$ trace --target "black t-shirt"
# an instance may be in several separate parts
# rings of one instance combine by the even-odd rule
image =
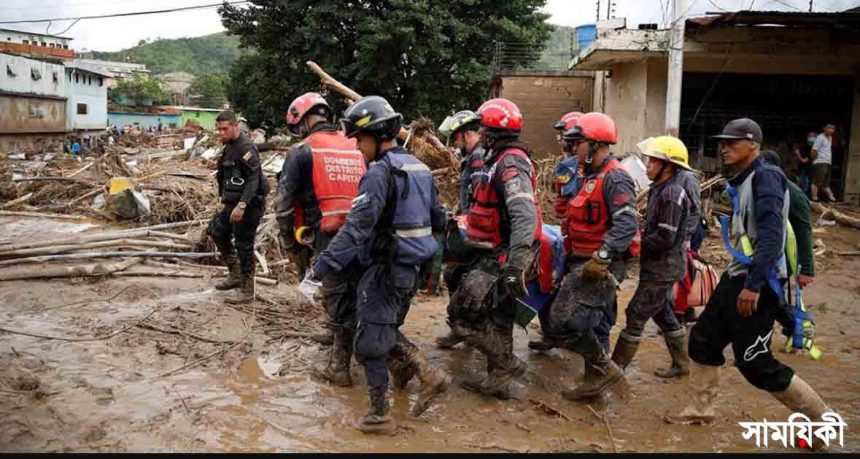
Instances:
[[[799,153],[801,158],[808,159],[810,160],[807,163],[799,162],[799,171],[810,171],[812,166],[811,153],[811,146],[805,144],[799,147]]]

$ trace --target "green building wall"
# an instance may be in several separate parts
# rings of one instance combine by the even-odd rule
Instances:
[[[194,120],[199,123],[202,128],[207,129],[215,129],[216,119],[219,112],[217,111],[182,110],[182,113],[180,119],[180,125],[184,127],[188,120]]]

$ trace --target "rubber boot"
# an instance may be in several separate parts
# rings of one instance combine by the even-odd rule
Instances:
[[[537,351],[548,351],[555,348],[559,347],[557,343],[553,340],[546,337],[544,337],[540,340],[530,340],[528,343],[528,348]]]
[[[437,348],[444,349],[450,349],[464,340],[459,336],[452,332],[450,332],[446,335],[441,337],[437,337],[435,341]]]
[[[409,350],[410,359],[417,371],[418,377],[421,383],[421,388],[418,399],[410,411],[410,415],[417,417],[427,410],[435,398],[446,391],[449,387],[452,381],[452,377],[445,371],[430,364],[422,352],[417,347]]]
[[[619,336],[612,354],[611,360],[623,371],[625,370],[636,354],[642,338],[629,335],[623,331],[619,335]]]
[[[244,304],[253,302],[255,298],[255,281],[253,274],[250,276],[242,276],[238,290],[227,296],[224,301],[230,304]]]
[[[334,333],[334,338],[327,365],[312,368],[311,372],[314,377],[340,387],[351,387],[353,384],[350,371],[350,363],[352,352],[352,333],[345,331]]]
[[[238,259],[234,254],[222,255],[222,257],[228,269],[228,277],[225,279],[215,284],[215,290],[229,290],[241,286],[241,273]]]
[[[517,363],[512,367],[508,369],[503,369],[496,367],[491,368],[487,377],[480,382],[465,380],[461,382],[461,386],[468,390],[495,397],[501,400],[506,400],[510,399],[510,383],[516,378],[525,374],[528,368],[524,361],[517,359]]]
[[[389,434],[395,431],[396,427],[395,423],[390,414],[390,405],[386,391],[381,391],[370,388],[369,393],[371,406],[367,414],[361,420],[357,429],[365,433],[382,434]]]
[[[582,354],[585,360],[585,366],[590,366],[594,375],[590,378],[586,377],[582,384],[574,389],[566,389],[562,391],[562,395],[569,400],[580,400],[586,398],[591,398],[600,395],[607,388],[625,377],[620,368],[614,363],[597,340],[592,338],[585,343],[582,349]]]
[[[659,368],[653,373],[660,378],[675,378],[690,375],[690,360],[687,354],[687,340],[686,327],[675,331],[667,332],[664,336],[668,350],[672,359],[672,365],[667,369]]]
[[[820,422],[824,413],[832,411],[815,391],[815,390],[796,374],[792,378],[788,388],[784,391],[771,393],[773,396],[794,413],[801,413],[808,417],[812,422]],[[825,445],[816,437],[812,436],[812,449],[819,451],[825,449]]]
[[[693,362],[693,377],[691,402],[679,412],[675,414],[668,414],[664,415],[664,421],[671,424],[690,424],[707,425],[712,423],[715,417],[714,404],[718,391],[720,376],[720,367],[704,365]]]
[[[412,361],[405,359],[390,358],[388,361],[388,366],[391,377],[391,383],[394,389],[398,390],[402,390],[406,388],[408,384],[416,374],[416,367]]]

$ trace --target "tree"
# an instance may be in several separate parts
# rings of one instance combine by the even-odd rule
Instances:
[[[500,42],[536,51],[513,57],[525,63],[536,60],[552,28],[545,21],[547,15],[538,11],[546,0],[466,0],[453,2],[446,0],[311,0],[271,1],[253,0],[248,7],[223,4],[218,10],[229,33],[238,36],[243,47],[255,49],[256,53],[239,59],[232,70],[228,95],[234,107],[245,115],[251,125],[270,128],[285,124],[283,114],[293,98],[307,91],[319,90],[319,80],[305,66],[306,60],[314,60],[330,73],[360,93],[382,95],[409,120],[424,116],[440,119],[455,110],[477,107],[488,94],[495,43]]]
[[[123,105],[158,105],[168,103],[170,99],[164,90],[160,82],[148,76],[136,72],[131,79],[126,79],[119,81],[115,87],[111,90],[111,98],[121,103],[120,100],[124,100],[128,101]]]
[[[197,77],[188,89],[190,95],[197,104],[204,107],[219,108],[227,101],[226,89],[228,77],[224,75],[212,74],[205,74]]]

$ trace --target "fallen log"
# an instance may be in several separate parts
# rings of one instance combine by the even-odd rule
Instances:
[[[16,211],[12,211],[0,210],[0,216],[10,216],[25,217],[46,218],[68,220],[73,220],[78,221],[83,220],[87,220],[87,217],[76,215],[56,214],[36,212]]]
[[[8,202],[1,205],[0,204],[0,209],[3,209],[15,206],[15,205],[20,204],[25,202],[33,196],[32,192],[25,195]]]
[[[71,207],[77,203],[85,199],[95,196],[100,193],[104,191],[104,187],[99,187],[91,191],[69,201],[66,205],[67,209]]]
[[[860,228],[860,218],[853,217],[834,209],[834,208],[825,206],[817,202],[810,202],[810,206],[813,210],[822,214],[821,217],[832,216],[832,219],[843,225],[855,228]]]
[[[99,185],[83,180],[70,177],[41,176],[43,177],[28,177],[18,178],[11,180],[14,182],[39,181],[61,181],[77,183],[85,185],[92,187],[99,186]]]
[[[188,240],[184,236],[161,232],[158,230],[177,228],[189,226],[200,223],[206,222],[209,220],[192,220],[192,221],[172,223],[139,228],[132,228],[109,233],[104,233],[61,238],[44,241],[39,241],[28,243],[14,244],[6,245],[0,248],[0,253],[7,251],[18,250],[30,248],[55,246],[60,245],[81,244],[85,243],[127,238],[152,236],[178,238],[184,240]]]
[[[0,252],[0,258],[45,255],[55,255],[78,250],[84,250],[126,245],[133,245],[147,247],[164,248],[184,250],[190,250],[194,248],[190,245],[176,244],[168,242],[140,240],[134,239],[119,239],[107,241],[97,242],[86,244],[75,244],[41,248],[25,249],[14,251],[6,251]]]
[[[216,276],[207,276],[206,274],[183,271],[166,271],[153,269],[151,270],[145,270],[127,271],[115,273],[116,276],[127,277],[162,277],[185,278],[226,277],[226,273]],[[255,280],[262,285],[273,286],[278,284],[278,280],[263,277],[255,276]]]
[[[129,260],[110,264],[98,263],[88,265],[84,265],[53,267],[42,267],[38,269],[21,269],[13,271],[0,272],[0,281],[36,279],[66,278],[85,277],[92,277],[112,275],[122,271],[142,262],[142,257]]]
[[[90,162],[86,165],[70,174],[65,177],[70,178],[71,178],[85,171],[91,167],[95,164],[94,160],[93,162]]]
[[[136,257],[167,257],[190,258],[198,258],[213,257],[219,255],[215,252],[159,252],[151,251],[133,252],[113,251],[111,252],[89,252],[70,254],[41,256],[0,261],[0,266],[24,263],[40,263],[59,260],[69,260],[99,258]]]

